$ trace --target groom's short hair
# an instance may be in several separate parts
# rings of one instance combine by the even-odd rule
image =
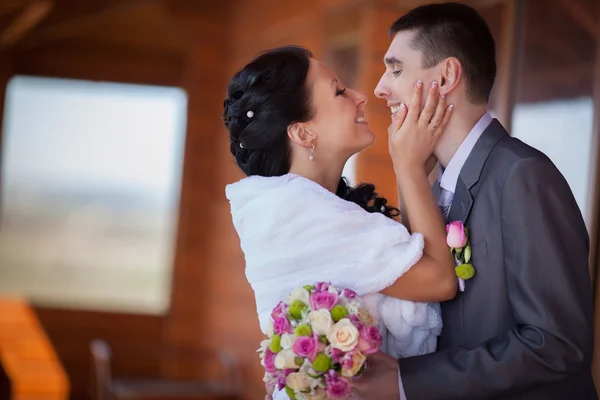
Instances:
[[[422,68],[431,68],[446,58],[455,57],[461,62],[467,83],[468,99],[473,103],[488,103],[496,75],[495,42],[487,24],[477,11],[470,7],[463,4],[453,3],[423,5],[412,10],[394,22],[390,29],[390,37],[401,31],[415,31],[412,43],[413,48],[422,52]]]

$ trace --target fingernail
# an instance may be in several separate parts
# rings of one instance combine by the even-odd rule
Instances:
[[[435,80],[434,82],[432,82],[431,86],[433,89],[437,88],[438,84]]]
[[[447,98],[446,97],[445,93],[444,95],[441,95],[442,100],[443,99]]]
[[[454,107],[455,106],[451,104],[449,107],[449,108],[451,111]]]
[[[420,79],[417,83],[417,87],[420,88],[422,87],[423,83]]]

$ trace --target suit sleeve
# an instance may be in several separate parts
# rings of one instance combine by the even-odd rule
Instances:
[[[582,373],[590,367],[593,342],[592,299],[588,262],[589,240],[579,209],[564,178],[548,159],[540,158],[522,159],[511,167],[502,189],[501,208],[504,263],[509,298],[515,323],[512,329],[474,348],[456,348],[413,358],[401,359],[399,364],[407,400],[426,399],[491,399],[508,396]]]

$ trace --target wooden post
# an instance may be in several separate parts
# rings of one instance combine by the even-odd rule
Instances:
[[[600,336],[596,333],[600,332],[600,291],[598,287],[599,241],[598,235],[600,215],[600,159],[599,155],[600,149],[600,42],[600,28],[597,27],[595,36],[596,40],[596,47],[594,77],[594,88],[593,92],[594,108],[593,133],[590,148],[592,153],[590,158],[588,203],[588,211],[586,220],[590,234],[590,271],[592,282],[595,302],[594,313],[595,340],[592,367],[592,373],[597,389],[600,395]],[[597,10],[596,21],[600,13],[600,6]]]
[[[516,0],[503,3],[504,13],[502,25],[502,30],[500,42],[501,46],[498,59],[499,60],[496,84],[498,89],[497,96],[497,113],[498,119],[510,134],[512,125],[512,115],[515,104],[517,87],[522,59],[522,50],[524,41],[525,0]]]

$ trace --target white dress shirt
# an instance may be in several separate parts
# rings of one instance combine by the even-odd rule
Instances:
[[[440,168],[438,178],[441,187],[453,193],[455,192],[457,181],[462,168],[477,142],[485,130],[494,119],[487,111],[475,125],[461,144],[453,156],[445,169]],[[403,387],[400,371],[398,369],[400,400],[407,400]]]

